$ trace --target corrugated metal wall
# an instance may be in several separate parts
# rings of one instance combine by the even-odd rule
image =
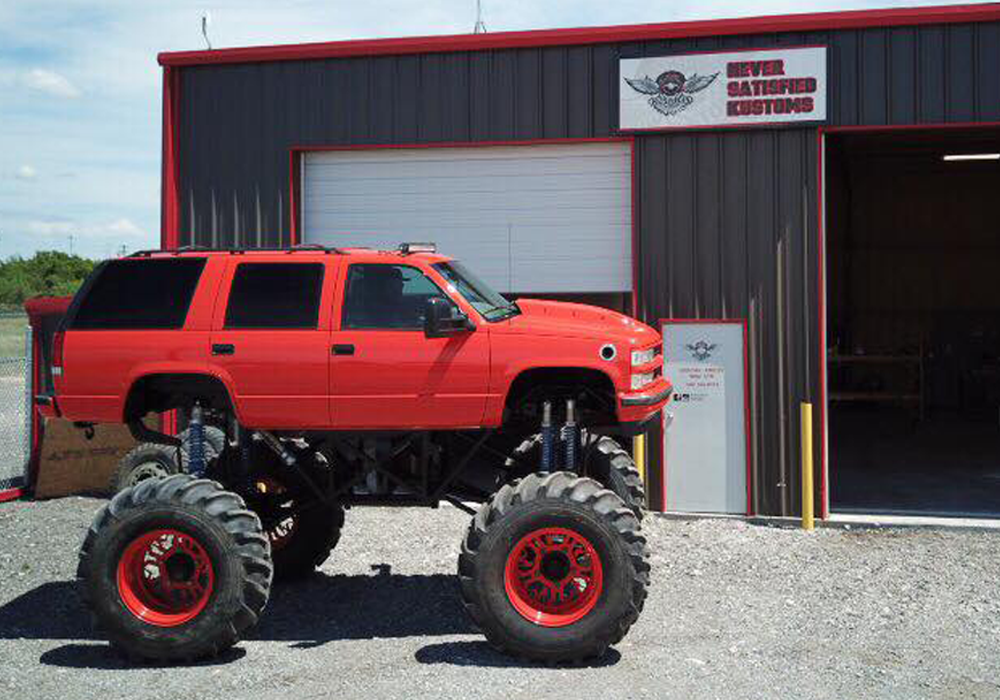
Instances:
[[[643,320],[650,322],[663,318],[746,318],[748,322],[751,414],[752,477],[755,513],[788,514],[798,499],[799,401],[818,401],[817,364],[819,353],[817,326],[817,137],[814,129],[790,129],[691,133],[644,137],[637,142],[639,218],[639,290]]]
[[[180,107],[180,173],[181,243],[261,245],[286,244],[290,240],[289,151],[292,146],[420,143],[616,136],[617,58],[727,49],[820,44],[829,46],[829,121],[833,125],[870,125],[1000,120],[1000,23],[759,35],[605,45],[190,67],[182,68]],[[817,397],[816,131],[801,128],[642,135],[636,138],[640,275],[638,282],[643,318],[732,316],[750,318],[753,404],[754,483],[758,512],[788,514],[796,509],[797,401]]]

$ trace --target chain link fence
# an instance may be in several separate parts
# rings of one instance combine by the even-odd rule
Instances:
[[[0,319],[0,349],[4,353],[0,358],[0,491],[22,487],[31,449],[31,360],[32,356],[31,337],[26,317],[4,314]]]

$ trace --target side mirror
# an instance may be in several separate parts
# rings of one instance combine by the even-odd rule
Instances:
[[[426,301],[424,317],[424,332],[426,337],[431,338],[447,337],[474,330],[475,326],[471,322],[466,315],[458,311],[453,315],[452,311],[453,307],[451,303],[439,297],[431,297]]]

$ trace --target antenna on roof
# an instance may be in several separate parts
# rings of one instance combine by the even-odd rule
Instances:
[[[209,39],[208,30],[211,24],[211,16],[210,12],[206,10],[201,14],[201,30],[208,50],[212,50],[211,40]]]
[[[481,0],[476,0],[476,22],[474,26],[474,34],[486,33],[487,31],[485,24],[482,18],[482,9]]]

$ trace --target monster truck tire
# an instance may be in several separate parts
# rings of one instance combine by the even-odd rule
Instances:
[[[499,490],[475,515],[463,543],[458,566],[461,592],[466,609],[492,645],[505,654],[548,663],[576,662],[602,655],[608,647],[620,641],[638,617],[644,605],[650,573],[648,549],[637,518],[621,499],[596,481],[567,472],[530,475]]]
[[[235,644],[255,625],[268,600],[272,577],[270,550],[257,516],[246,508],[242,499],[214,482],[179,473],[161,480],[149,479],[116,495],[95,517],[80,551],[77,575],[82,596],[92,613],[96,627],[108,637],[113,647],[127,657],[157,662],[186,661],[215,655]]]
[[[257,491],[251,505],[264,523],[264,531],[270,542],[275,578],[281,580],[290,580],[308,575],[327,560],[339,541],[346,517],[341,506],[329,507],[314,498],[309,501],[304,508],[284,519],[280,515],[281,508],[294,508],[296,504],[296,490],[288,488],[277,476],[270,474],[257,478],[255,486]]]
[[[644,486],[639,472],[631,456],[611,437],[594,434],[581,430],[581,463],[580,473],[597,481],[618,495],[633,511],[638,519],[642,520],[645,508],[645,495]],[[515,467],[518,462],[528,465],[531,470],[539,469],[541,462],[541,435],[537,434],[528,438],[514,451],[513,458],[508,461],[508,467]]]

